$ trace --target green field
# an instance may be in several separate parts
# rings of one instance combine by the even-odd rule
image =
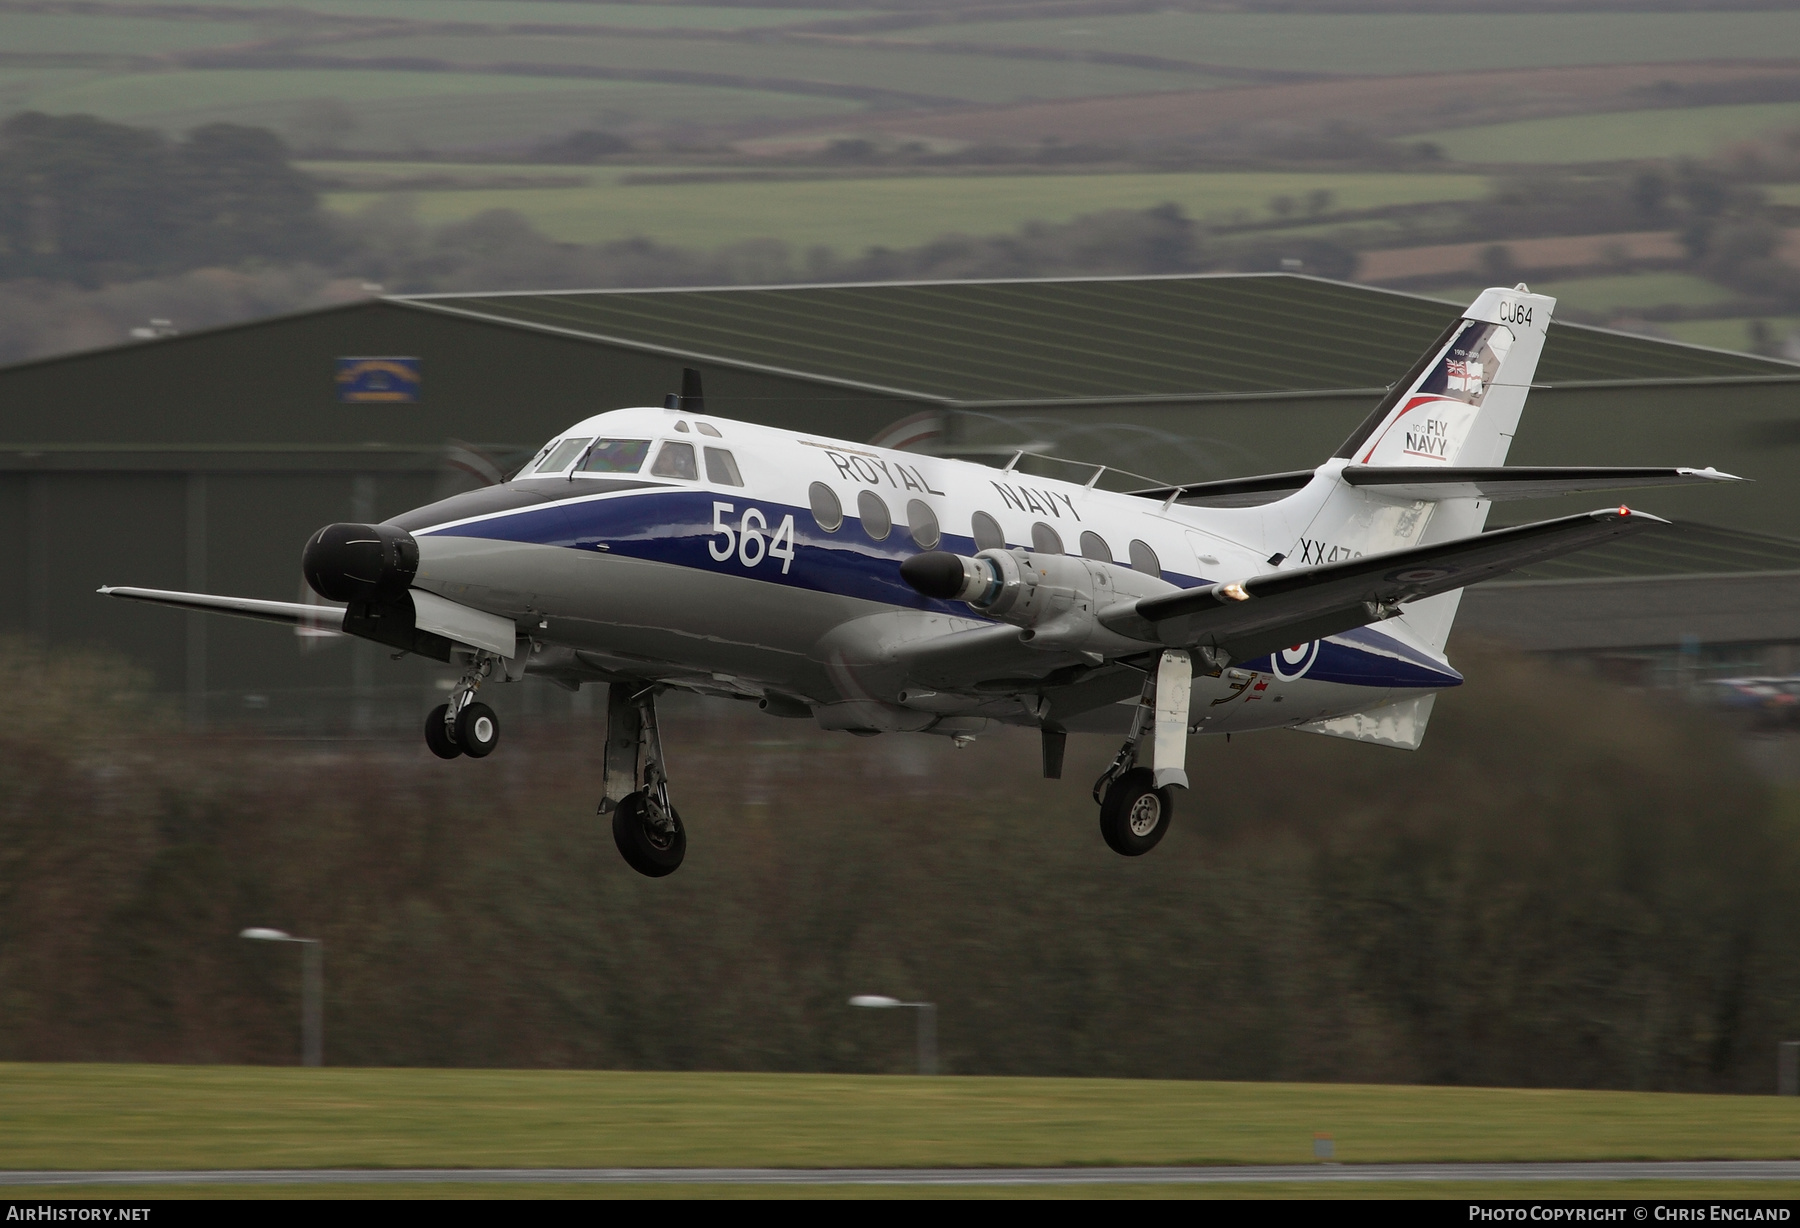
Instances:
[[[1149,54],[1238,67],[1343,73],[1392,74],[1519,67],[1681,61],[1715,58],[1789,57],[1800,44],[1800,11],[1659,13],[1626,11],[1617,13],[1483,14],[1157,13],[942,26],[908,30],[890,37],[923,40],[934,38]]]
[[[1320,187],[1332,191],[1337,207],[1348,208],[1475,198],[1486,192],[1487,180],[1471,175],[1244,173],[943,176],[621,185],[614,174],[599,174],[585,187],[463,190],[424,193],[416,197],[420,218],[437,224],[497,208],[516,209],[546,233],[560,240],[589,243],[645,236],[676,244],[709,249],[751,238],[777,238],[802,249],[820,245],[855,254],[870,246],[913,246],[946,233],[987,234],[1010,231],[1029,221],[1059,221],[1106,209],[1145,209],[1172,201],[1197,220],[1266,216],[1269,199],[1279,195],[1299,197]],[[326,198],[333,209],[353,212],[380,198],[376,191],[334,192]]]
[[[1800,102],[1627,111],[1445,130],[1418,134],[1416,139],[1435,141],[1455,160],[1476,163],[1572,163],[1706,155],[1727,144],[1785,128],[1800,127]]]
[[[611,1072],[9,1064],[0,1067],[0,1169],[670,1166],[859,1167],[1309,1163],[1315,1134],[1330,1134],[1340,1162],[1761,1158],[1800,1157],[1800,1100],[1771,1097],[1364,1085],[1150,1082],[1129,1080]]]
[[[627,81],[584,80],[472,73],[398,73],[373,70],[279,70],[221,69],[107,76],[90,74],[16,96],[15,104],[56,113],[92,113],[113,120],[179,131],[206,122],[226,121],[270,126],[291,136],[303,130],[309,110],[329,99],[346,105],[355,124],[341,142],[345,147],[381,149],[535,143],[581,128],[617,128],[639,123],[714,123],[821,118],[860,112],[863,105],[852,100],[766,91]]]
[[[986,104],[1089,96],[1192,89],[1218,83],[1201,75],[1103,64],[1047,64],[1039,61],[912,50],[893,47],[730,42],[632,37],[573,37],[566,35],[509,35],[505,36],[390,38],[334,45],[331,53],[346,56],[398,56],[430,58],[469,68],[506,62],[586,66],[616,69],[663,68],[746,77],[769,81],[812,82],[830,86],[882,89],[947,101]]]
[[[47,14],[0,12],[0,48],[13,55],[77,52],[91,54],[144,54],[242,42],[254,36],[256,27],[241,21],[171,21],[108,15],[103,21],[71,14]]]
[[[1728,350],[1748,351],[1752,343],[1751,330],[1752,321],[1747,319],[1722,319],[1718,320],[1699,320],[1658,323],[1656,327],[1678,341]],[[1768,317],[1764,321],[1778,341],[1800,330],[1800,316]]]
[[[299,13],[355,17],[396,17],[410,20],[504,24],[526,23],[684,29],[726,29],[755,28],[870,16],[868,12],[851,9],[796,9],[689,5],[664,3],[628,4],[534,2],[530,0],[303,0],[186,0],[181,9],[214,5],[231,10],[265,8],[285,15]],[[147,9],[169,9],[168,0],[120,0],[124,4],[140,4]]]
[[[1529,279],[1532,291],[1557,298],[1559,307],[1599,313],[1631,311],[1666,305],[1703,305],[1728,301],[1736,297],[1728,289],[1698,276],[1673,272],[1648,272],[1636,274],[1548,281]],[[1486,285],[1471,282],[1465,285],[1430,291],[1433,297],[1466,303]]]

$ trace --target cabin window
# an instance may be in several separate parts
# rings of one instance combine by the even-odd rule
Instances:
[[[933,510],[921,500],[913,499],[907,503],[907,512],[909,528],[915,543],[923,549],[930,550],[938,546],[941,537],[939,522]]]
[[[650,442],[646,440],[625,440],[597,439],[589,446],[578,471],[584,473],[636,474],[640,470],[648,453]]]
[[[858,509],[864,531],[872,540],[879,541],[888,538],[892,525],[891,512],[883,500],[871,491],[865,490],[858,495]]]
[[[551,449],[549,454],[533,472],[539,474],[559,473],[568,466],[590,441],[589,437],[565,439]]]
[[[1084,557],[1095,561],[1112,562],[1113,558],[1109,544],[1099,535],[1091,531],[1084,531],[1080,537],[1081,552]]]
[[[977,550],[1005,549],[1004,534],[994,517],[984,511],[978,511],[973,514],[971,522],[972,534]]]
[[[663,444],[652,469],[653,476],[691,480],[697,480],[698,474],[693,444],[671,441]]]
[[[1132,540],[1129,545],[1129,557],[1132,568],[1138,572],[1158,577],[1162,575],[1160,562],[1152,547],[1140,540]]]
[[[1033,523],[1031,531],[1033,549],[1039,553],[1060,555],[1064,553],[1063,542],[1055,529],[1043,522]]]
[[[675,423],[675,430],[680,433],[689,433],[690,429],[688,423],[684,420]]]
[[[842,505],[834,491],[823,482],[813,482],[809,489],[809,497],[812,514],[819,527],[826,532],[834,532],[841,527],[843,519]]]
[[[708,480],[714,484],[736,486],[744,486],[737,464],[731,452],[719,448],[704,447],[704,455]]]
[[[720,432],[712,425],[706,422],[697,421],[695,425],[698,431],[702,434],[717,438],[722,437]]]

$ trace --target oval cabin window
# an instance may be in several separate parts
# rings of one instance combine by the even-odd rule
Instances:
[[[909,528],[914,541],[921,549],[930,550],[937,548],[941,537],[939,522],[933,510],[921,500],[913,499],[907,503],[907,512]]]
[[[872,492],[865,490],[858,495],[858,509],[864,531],[872,540],[879,541],[886,539],[890,532],[892,525],[891,513],[884,501]]]
[[[1004,534],[994,517],[984,511],[977,511],[972,516],[971,525],[973,539],[977,550],[1005,549]]]
[[[1048,554],[1063,554],[1064,548],[1060,536],[1055,529],[1043,522],[1034,523],[1031,530],[1033,548],[1036,552]]]
[[[809,488],[809,498],[812,514],[819,527],[826,532],[835,532],[842,525],[843,515],[841,503],[834,491],[823,482],[813,482]]]
[[[1148,544],[1140,540],[1132,540],[1129,546],[1129,558],[1133,569],[1145,574],[1160,577],[1162,573],[1158,556]]]
[[[1080,535],[1081,552],[1084,557],[1094,561],[1113,562],[1113,557],[1109,544],[1099,535],[1091,531],[1085,531]]]

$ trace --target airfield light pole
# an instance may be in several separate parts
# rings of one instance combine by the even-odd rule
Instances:
[[[849,1004],[855,1007],[878,1009],[909,1008],[917,1009],[917,1037],[918,1073],[922,1075],[934,1075],[938,1073],[937,1048],[937,1008],[935,1003],[919,1001],[905,1001],[881,995],[858,995],[849,998]]]
[[[252,940],[302,944],[303,968],[302,1001],[302,1062],[304,1066],[317,1067],[322,1065],[323,1038],[322,1001],[322,941],[318,939],[295,937],[277,929],[254,927],[241,930],[239,937]]]

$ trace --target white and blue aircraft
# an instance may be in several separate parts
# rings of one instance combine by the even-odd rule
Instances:
[[[695,371],[664,406],[602,412],[552,439],[510,480],[423,507],[379,524],[329,524],[304,547],[303,575],[328,606],[132,588],[101,588],[113,597],[340,631],[461,666],[461,683],[425,723],[427,745],[443,759],[490,754],[500,725],[478,688],[535,674],[569,687],[609,684],[602,803],[625,861],[650,877],[675,871],[687,847],[657,732],[654,697],[668,687],[755,701],[764,711],[859,735],[921,731],[966,741],[999,722],[1041,730],[1044,775],[1058,778],[1068,731],[1123,734],[1123,747],[1094,787],[1105,842],[1128,857],[1147,853],[1168,831],[1189,735],[1283,727],[1411,749],[1420,745],[1436,693],[1463,681],[1443,652],[1463,586],[1667,521],[1621,506],[1484,533],[1491,502],[1594,490],[1738,480],[1709,468],[1503,468],[1556,302],[1524,288],[1485,290],[1328,461],[1311,470],[1122,493],[1099,490],[1100,466],[1084,481],[1064,481],[723,419],[705,412]]]

